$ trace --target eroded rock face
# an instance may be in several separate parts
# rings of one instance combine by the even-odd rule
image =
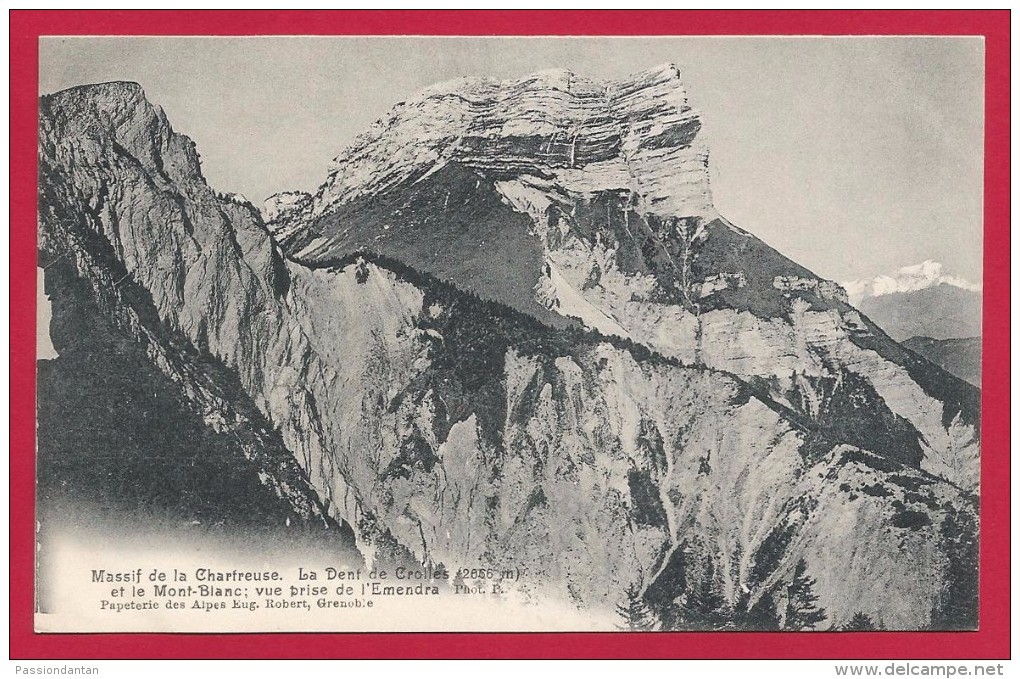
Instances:
[[[534,175],[551,179],[569,191],[589,192],[629,185],[646,198],[655,214],[702,214],[711,209],[706,147],[702,139],[700,117],[689,105],[676,66],[666,65],[622,81],[592,81],[563,70],[544,71],[515,81],[470,78],[438,84],[396,107],[337,158],[322,189],[308,199],[310,214],[321,217],[340,205],[368,196],[377,195],[410,181],[419,180],[447,163],[455,163],[490,176]],[[302,253],[306,256],[329,249],[328,243]]]
[[[225,278],[213,275],[202,285],[184,275],[185,266],[219,256],[222,264],[235,267],[242,261],[210,246],[209,231],[244,238],[244,232],[223,231],[238,205],[216,199],[202,181],[191,141],[173,134],[160,111],[152,109],[136,84],[114,83],[66,92],[59,100],[41,100],[39,251],[54,310],[54,339],[60,355],[39,369],[39,498],[46,502],[66,502],[66,494],[137,519],[200,526],[235,525],[292,533],[311,531],[356,563],[352,530],[331,516],[300,466],[233,374],[209,355],[209,347],[240,338],[238,328],[251,310],[242,310],[246,300],[223,304],[230,287],[215,290]],[[241,285],[273,285],[272,266],[248,272]],[[268,250],[245,260],[247,266],[262,266],[278,255]],[[233,357],[232,368],[252,355],[246,351]],[[115,432],[117,426],[146,428],[142,431]],[[192,196],[212,197],[201,207]],[[151,508],[160,508],[166,515],[150,516]],[[209,313],[199,318],[199,304]],[[88,403],[89,396],[106,402]]]
[[[920,449],[914,464],[977,492],[979,476],[979,393],[954,377],[920,364],[847,303],[847,293],[835,282],[823,280],[718,215],[712,204],[708,173],[708,152],[698,115],[689,105],[677,67],[668,65],[619,81],[593,82],[564,71],[547,72],[510,82],[470,79],[441,84],[400,105],[345,150],[317,194],[266,211],[269,226],[286,253],[306,263],[327,262],[361,250],[390,256],[486,298],[505,303],[557,327],[574,320],[602,333],[627,338],[688,364],[710,367],[771,385],[771,396],[807,417],[816,418],[818,405],[834,397],[833,388],[853,388],[855,400],[889,412],[879,419],[897,420],[895,441],[877,442],[869,431],[888,427],[881,422],[831,433],[837,440],[867,448]]]
[[[215,193],[203,181],[193,145],[145,100],[137,86],[114,84],[69,90],[41,100],[40,248],[47,258],[70,261],[78,278],[115,287],[120,268],[150,299],[116,298],[107,311],[130,318],[145,301],[163,325],[227,366],[294,456],[329,514],[352,525],[369,560],[385,551],[425,563],[534,565],[550,573],[534,595],[561,597],[581,607],[611,611],[633,583],[662,610],[681,608],[698,586],[712,589],[734,622],[765,608],[782,624],[787,586],[799,562],[807,565],[831,624],[843,624],[860,611],[887,628],[923,628],[952,606],[971,607],[968,562],[974,548],[974,496],[918,468],[917,459],[842,443],[821,415],[832,404],[793,400],[818,393],[852,403],[861,388],[840,390],[834,375],[890,373],[875,390],[920,421],[939,409],[901,389],[900,365],[860,348],[859,362],[878,361],[878,367],[830,366],[814,346],[851,346],[839,336],[850,308],[818,309],[813,298],[788,303],[805,320],[768,319],[749,311],[704,303],[724,290],[739,292],[765,276],[770,290],[778,273],[725,266],[722,286],[692,302],[694,266],[663,275],[645,249],[628,253],[602,229],[578,232],[582,204],[602,208],[586,177],[561,190],[546,182],[522,191],[511,174],[487,175],[517,139],[532,139],[514,159],[514,172],[554,174],[559,183],[580,165],[613,164],[624,150],[643,182],[657,173],[639,164],[670,156],[698,189],[656,202],[651,188],[643,210],[625,206],[643,219],[686,211],[696,218],[670,223],[682,250],[724,224],[707,225],[703,156],[682,94],[647,94],[676,85],[675,73],[665,68],[608,89],[552,73],[523,81],[508,95],[498,83],[472,83],[467,99],[446,85],[421,100],[435,119],[462,121],[458,134],[412,148],[381,145],[392,128],[420,119],[409,103],[392,114],[396,123],[369,133],[349,165],[340,166],[318,195],[276,201],[276,236],[298,240],[301,215],[324,214],[342,203],[352,221],[366,193],[392,212],[416,184],[433,206],[447,189],[406,168],[456,141],[453,190],[524,229],[540,256],[532,302],[559,300],[561,311],[622,340],[540,323],[533,316],[490,301],[395,261],[368,254],[315,260],[303,244],[304,264],[285,256],[253,206]],[[169,348],[151,355],[154,365],[171,377],[186,368],[185,354]],[[552,220],[541,196],[554,194],[581,201]],[[595,111],[633,112],[632,127],[619,133]],[[475,109],[506,113],[498,125],[477,127]],[[377,212],[359,224],[386,232]],[[480,196],[464,188],[465,171],[476,177]],[[548,106],[572,115],[566,123],[546,115]],[[896,414],[885,446],[897,451]],[[444,216],[413,211],[419,226]],[[738,374],[768,375],[774,382],[743,380]],[[439,134],[424,123],[415,133]]]

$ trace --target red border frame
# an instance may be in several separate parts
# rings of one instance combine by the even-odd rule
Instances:
[[[1009,657],[1009,505],[1009,167],[1010,15],[1008,10],[954,11],[403,11],[59,11],[11,10],[10,15],[11,280],[10,651],[11,659],[282,658],[787,658],[844,659],[929,658],[1003,659]],[[176,635],[159,634],[41,635],[33,632],[33,536],[35,383],[36,215],[38,36],[55,34],[116,35],[376,34],[495,35],[855,35],[983,35],[986,40],[985,204],[982,525],[980,631],[949,633],[760,633],[344,634]]]

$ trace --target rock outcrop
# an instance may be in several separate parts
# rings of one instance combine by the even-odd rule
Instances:
[[[829,431],[836,439],[865,448],[911,450],[916,465],[976,492],[979,478],[979,392],[904,351],[848,303],[846,293],[837,283],[823,280],[718,215],[712,205],[708,171],[708,152],[698,115],[689,105],[677,67],[669,65],[620,81],[593,82],[564,71],[548,72],[506,83],[473,78],[439,85],[400,105],[342,153],[319,191],[266,212],[269,227],[288,255],[303,262],[324,262],[363,250],[393,257],[460,287],[560,326],[574,320],[598,331],[630,339],[687,364],[710,367],[766,384],[772,397],[806,417],[818,418],[818,406],[847,392],[897,426],[895,440],[879,441],[870,435],[873,429],[889,429],[880,422],[853,430]]]
[[[132,84],[115,83],[67,90],[40,102],[40,252],[90,289],[124,337],[144,340],[153,366],[184,388],[192,349],[221,363],[280,437],[329,516],[352,526],[366,558],[412,558],[422,563],[534,565],[548,573],[532,594],[566,599],[579,607],[611,611],[633,586],[675,625],[762,628],[791,625],[790,582],[801,569],[810,574],[830,625],[844,625],[858,612],[889,629],[971,625],[976,617],[976,502],[967,454],[977,455],[974,429],[958,402],[929,395],[919,370],[934,384],[944,373],[903,357],[832,288],[711,213],[700,127],[670,67],[621,83],[597,85],[563,73],[543,74],[509,85],[482,80],[442,86],[401,107],[360,140],[315,196],[291,195],[274,200],[269,225],[251,204],[214,193],[203,180],[196,150]],[[713,592],[712,612],[693,606],[705,591]],[[264,468],[266,487],[279,488],[279,474]],[[157,327],[181,343],[149,340]]]
[[[192,171],[201,183],[193,147],[185,138],[174,136],[164,118],[145,101],[138,86],[117,83],[66,92],[61,98],[73,108],[51,110],[43,99],[40,126],[43,142],[40,155],[39,252],[46,290],[52,302],[51,336],[56,356],[39,364],[38,492],[41,515],[64,522],[56,509],[70,502],[83,502],[103,515],[92,520],[113,521],[124,530],[133,531],[132,522],[205,531],[224,525],[312,540],[330,543],[343,559],[360,562],[351,527],[332,516],[275,429],[238,382],[236,372],[210,353],[207,339],[168,322],[153,301],[169,304],[128,269],[147,259],[177,304],[182,304],[181,253],[145,251],[141,242],[177,244],[195,230],[175,232],[190,216],[175,179]],[[121,238],[103,226],[124,231]]]

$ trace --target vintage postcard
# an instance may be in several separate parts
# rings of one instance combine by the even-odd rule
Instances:
[[[985,44],[982,36],[756,37],[51,36],[39,38],[37,432],[35,628],[36,632],[395,632],[972,631],[979,628]]]

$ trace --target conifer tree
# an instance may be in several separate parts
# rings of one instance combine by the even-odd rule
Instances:
[[[737,621],[737,627],[744,630],[755,631],[776,631],[781,629],[780,619],[776,611],[776,604],[771,592],[767,592],[761,596],[753,606],[748,606],[748,596],[744,596],[742,603],[738,606],[738,610],[745,611]]]
[[[686,573],[685,591],[674,614],[676,628],[688,630],[720,630],[731,626],[733,616],[724,597],[717,587],[714,562],[711,558],[703,554],[704,569],[699,572],[692,569]],[[705,551],[697,546],[685,547],[686,562],[690,564],[696,563],[698,553]]]
[[[850,621],[841,628],[841,631],[869,631],[877,629],[875,625],[869,616],[861,612],[857,612]]]
[[[624,602],[616,606],[617,611],[624,623],[617,626],[621,629],[632,631],[654,631],[658,625],[656,618],[644,601],[641,595],[640,589],[635,583],[627,588]]]
[[[725,627],[730,617],[728,613],[725,600],[721,593],[717,591],[713,575],[710,569],[707,577],[694,584],[688,592],[683,608],[683,616],[685,625],[688,629],[703,630],[715,630]]]
[[[933,610],[929,630],[972,630],[978,627],[978,531],[971,514],[952,509],[943,520],[940,532],[940,544],[948,558],[949,571],[946,588]]]
[[[784,630],[806,630],[815,629],[817,625],[826,619],[825,610],[817,606],[818,597],[813,590],[816,581],[806,575],[807,566],[802,558],[796,565],[792,582],[787,587],[787,604]]]

